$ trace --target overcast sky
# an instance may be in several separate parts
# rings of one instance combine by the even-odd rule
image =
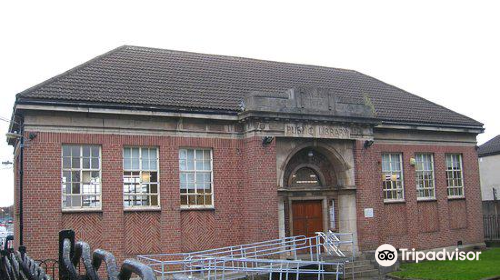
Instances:
[[[180,1],[176,2],[158,1],[78,1],[29,1],[1,1],[0,6],[0,117],[10,118],[16,93],[69,69],[107,51],[124,44],[217,54],[354,69],[406,90],[484,123],[487,131],[477,138],[480,144],[500,133],[499,111],[500,75],[500,6],[493,1],[365,1],[344,1],[340,3],[307,1],[295,5],[292,1],[249,1],[245,4],[241,1]],[[13,173],[11,168],[1,166],[0,207],[13,203]],[[12,147],[7,146],[4,135],[9,124],[0,120],[0,161],[12,160]],[[54,178],[54,187],[58,187],[59,178]]]

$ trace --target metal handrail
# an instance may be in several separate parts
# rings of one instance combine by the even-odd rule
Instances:
[[[198,275],[209,277],[222,271],[222,280],[229,273],[243,273],[247,275],[258,273],[278,273],[288,275],[292,270],[299,275],[300,273],[309,274],[313,273],[318,275],[333,274],[339,275],[343,274],[345,262],[348,262],[344,253],[339,249],[340,244],[352,243],[352,233],[350,241],[344,241],[338,237],[344,235],[331,232],[319,233],[314,237],[295,236],[240,245],[219,248],[188,253],[170,254],[138,255],[137,258],[151,267],[156,273],[161,275],[161,279],[178,274],[193,276]],[[336,262],[326,262],[321,259],[325,253],[329,255],[336,255],[343,258]],[[326,272],[324,266],[332,266],[336,270]],[[314,269],[304,267],[314,265]]]
[[[344,263],[340,262],[321,262],[315,261],[293,260],[267,259],[231,258],[203,258],[195,261],[196,265],[203,270],[207,279],[217,278],[218,275],[222,280],[229,275],[228,272],[260,274],[267,274],[278,273],[288,279],[290,273],[297,277],[301,274],[317,274],[318,276],[325,275],[336,275],[337,280],[343,273]],[[326,270],[326,266],[334,267],[334,270]]]
[[[324,241],[325,252],[326,251],[331,254],[334,253],[340,257],[346,257],[345,253],[340,249],[340,245],[350,245],[352,254],[351,258],[352,262],[355,258],[354,237],[353,233],[337,233],[330,230],[326,233],[320,232],[316,232],[317,235],[321,237]],[[341,240],[346,236],[349,240]]]

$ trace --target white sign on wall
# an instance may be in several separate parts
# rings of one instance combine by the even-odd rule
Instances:
[[[335,223],[335,202],[333,199],[331,202],[332,204],[330,208],[330,227],[331,229],[335,229],[336,228]]]
[[[374,212],[373,208],[365,208],[364,210],[364,214],[365,218],[373,218],[374,216]]]

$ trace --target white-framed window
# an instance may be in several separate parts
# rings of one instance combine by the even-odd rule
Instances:
[[[158,148],[154,147],[125,147],[123,151],[123,201],[125,209],[146,208],[157,208],[160,206],[159,201],[159,175]]]
[[[85,209],[101,209],[101,147],[97,145],[62,145],[62,173],[61,177],[62,191],[62,210]]]
[[[452,198],[457,197],[464,197],[463,169],[462,158],[462,154],[446,154],[446,173],[447,185],[448,197]]]
[[[417,192],[417,199],[435,199],[435,188],[434,165],[434,158],[433,154],[429,153],[419,153],[415,155],[416,184]]]
[[[382,153],[382,173],[383,187],[384,201],[388,202],[393,201],[400,201],[404,200],[404,185],[403,178],[402,157],[402,153]]]
[[[181,207],[186,207],[200,208],[213,207],[213,167],[212,149],[206,149],[183,148],[179,150],[180,189]]]

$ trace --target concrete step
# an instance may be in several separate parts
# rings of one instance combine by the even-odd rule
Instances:
[[[362,265],[364,266],[360,266],[345,268],[345,273],[347,274],[351,274],[353,270],[355,272],[362,271],[366,271],[376,269],[371,265]]]
[[[365,266],[373,266],[373,263],[369,260],[357,260],[353,262],[350,262],[346,263],[346,268],[354,267]]]
[[[371,277],[377,277],[379,276],[379,272],[378,269],[370,268],[372,269],[360,270],[355,270],[354,273],[354,278],[352,272],[346,273],[344,279],[358,279],[362,278]]]

